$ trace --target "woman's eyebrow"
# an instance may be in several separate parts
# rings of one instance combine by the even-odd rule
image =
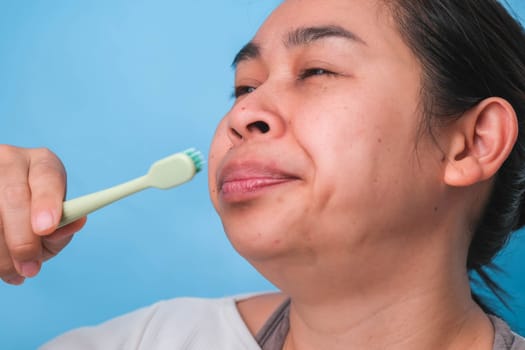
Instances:
[[[335,25],[326,25],[322,26],[300,27],[290,32],[285,36],[284,43],[285,47],[289,48],[299,46],[305,46],[319,40],[332,37],[341,38],[365,45],[368,45],[364,40],[354,33],[342,27]],[[260,47],[257,43],[250,41],[237,53],[232,63],[232,67],[236,68],[239,63],[247,60],[259,58],[260,54]]]
[[[286,47],[305,46],[319,40],[331,37],[342,38],[365,45],[367,45],[364,40],[354,33],[338,25],[326,25],[324,26],[302,27],[290,32],[286,37],[284,44]]]
[[[251,41],[245,45],[236,55],[231,65],[235,69],[239,63],[246,60],[258,58],[260,55],[260,48],[255,42]]]

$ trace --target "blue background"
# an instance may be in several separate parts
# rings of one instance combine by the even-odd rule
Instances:
[[[198,0],[188,1],[158,0],[50,0],[0,1],[0,142],[30,147],[48,146],[62,159],[68,171],[68,198],[108,187],[143,174],[153,161],[191,146],[207,151],[216,124],[232,103],[233,76],[230,64],[235,54],[252,36],[265,17],[279,0]],[[18,287],[0,284],[0,349],[30,349],[71,328],[97,323],[159,300],[180,296],[217,296],[274,289],[236,254],[225,237],[220,222],[208,200],[206,172],[202,172],[191,183],[170,191],[149,190],[126,199],[90,216],[87,225],[60,256],[47,263],[39,276]],[[525,279],[522,261],[525,250],[525,238],[519,233],[498,261],[509,274],[499,279],[515,298],[510,302],[515,312],[502,311],[517,330],[525,331]],[[515,11],[525,17],[525,5],[522,0],[512,0]]]

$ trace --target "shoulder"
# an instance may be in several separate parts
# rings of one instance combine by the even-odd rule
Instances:
[[[178,298],[159,302],[150,306],[143,308],[93,327],[86,327],[71,331],[55,339],[43,346],[40,350],[59,349],[129,348],[144,349],[201,349],[205,348],[226,349],[258,349],[257,345],[250,333],[237,309],[236,304],[239,300],[244,300],[245,296],[230,297],[215,299],[193,298]]]
[[[490,318],[493,324],[495,332],[494,346],[493,349],[496,350],[525,350],[525,338],[519,335],[512,331],[507,323],[501,319],[497,317],[490,315]]]
[[[511,332],[513,336],[513,340],[512,345],[510,348],[512,350],[525,350],[525,338],[520,335],[513,332]]]
[[[511,344],[510,342],[510,347],[507,348],[510,350],[525,350],[525,338],[513,332],[511,332],[511,333],[513,337]]]

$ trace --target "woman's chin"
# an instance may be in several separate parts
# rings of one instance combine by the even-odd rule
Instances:
[[[228,238],[237,252],[246,259],[253,262],[276,258],[286,254],[289,247],[284,240],[282,235],[280,235],[269,227],[263,229],[259,229],[252,227],[246,227],[243,229],[229,229],[225,226]]]

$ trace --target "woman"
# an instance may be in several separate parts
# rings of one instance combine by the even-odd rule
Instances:
[[[522,125],[525,111],[525,36],[522,29],[495,0],[287,0],[269,17],[253,39],[236,55],[235,104],[218,127],[209,154],[209,184],[211,199],[236,250],[283,292],[276,294],[209,300],[175,300],[158,304],[111,321],[96,328],[73,331],[48,344],[45,349],[76,348],[295,349],[525,349],[525,340],[510,331],[503,321],[491,315],[471,293],[468,271],[482,273],[513,231],[522,226],[521,207],[524,173]],[[9,175],[1,180],[7,190],[0,205],[3,227],[1,277],[14,284],[37,274],[42,261],[57,253],[86,220],[82,220],[54,233],[64,192],[64,173],[59,161],[46,151],[3,147],[3,164],[11,163]],[[28,178],[27,185],[16,185],[21,177]]]

